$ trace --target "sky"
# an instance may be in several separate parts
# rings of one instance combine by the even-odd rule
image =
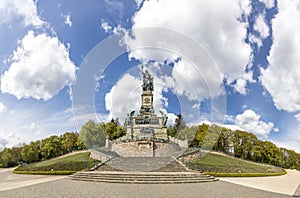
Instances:
[[[105,122],[117,117],[122,124],[127,113],[140,108],[141,103],[142,65],[154,76],[154,107],[157,114],[162,111],[168,114],[168,125],[172,125],[177,114],[181,113],[188,124],[215,123],[233,129],[245,130],[254,134],[260,139],[274,142],[276,145],[300,152],[300,79],[300,0],[236,0],[228,1],[212,0],[208,1],[200,0],[145,0],[91,0],[87,1],[55,0],[0,0],[0,150],[9,147],[54,135],[60,135],[68,131],[80,131],[81,126],[90,119],[100,122]]]

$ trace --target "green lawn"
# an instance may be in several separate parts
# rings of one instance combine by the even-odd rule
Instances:
[[[199,170],[203,172],[226,173],[280,173],[284,172],[283,169],[282,169],[278,167],[265,165],[251,162],[248,162],[237,158],[210,153],[205,154],[203,157],[198,159],[198,170]],[[189,163],[191,169],[197,169],[196,161]],[[188,164],[188,161],[184,163]]]
[[[88,152],[84,152],[86,153],[80,153],[60,158],[58,158],[41,162],[32,164],[30,164],[23,166],[17,168],[16,171],[78,171],[82,170],[86,168],[91,168],[95,165],[99,163],[99,161],[94,159],[89,158],[90,153]]]

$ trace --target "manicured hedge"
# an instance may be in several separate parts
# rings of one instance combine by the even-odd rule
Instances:
[[[279,176],[284,175],[286,174],[285,170],[284,172],[270,173],[228,173],[212,172],[205,172],[205,174],[217,177],[257,177],[274,176]]]
[[[16,174],[25,174],[40,175],[70,175],[75,173],[78,171],[20,171],[14,170],[13,172]]]

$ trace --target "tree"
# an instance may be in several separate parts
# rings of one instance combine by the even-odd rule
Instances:
[[[176,131],[174,127],[173,126],[169,126],[167,129],[167,132],[168,136],[174,137],[176,135]]]
[[[113,119],[112,118],[111,122],[105,123],[100,124],[103,131],[108,137],[111,140],[113,140],[123,136],[127,134],[126,133],[124,129],[120,126],[118,126],[118,123]]]
[[[228,153],[229,151],[229,149],[231,145],[232,141],[231,139],[233,135],[233,131],[232,131],[229,129],[223,127],[220,134],[219,135],[217,142],[215,145],[214,149],[218,151],[223,151],[221,152]]]
[[[77,149],[78,150],[82,150],[87,148],[85,144],[84,144],[80,135],[79,135],[77,139],[76,145]]]
[[[96,124],[94,121],[90,120],[82,126],[80,133],[80,138],[81,140],[87,148],[91,148],[95,146],[97,147],[104,146],[105,144],[106,136],[105,136],[101,127],[101,124]]]
[[[236,130],[234,134],[234,154],[237,158],[238,157],[245,159],[250,159],[251,157],[251,149],[253,145],[254,147],[256,140],[257,142],[257,137],[253,134],[243,131]]]
[[[61,145],[60,138],[57,136],[54,135],[42,140],[41,144],[42,144],[41,150],[42,160],[53,158],[63,154],[62,147],[62,143]]]
[[[39,155],[40,154],[39,147],[39,141],[35,142],[32,142],[28,145],[24,145],[21,150],[21,155],[24,162],[29,163],[35,162],[40,160]]]
[[[77,144],[77,142],[79,134],[74,132],[68,132],[64,133],[64,134],[60,136],[60,139],[64,153],[68,153],[78,149]]]
[[[175,120],[175,125],[174,126],[177,132],[185,128],[186,126],[186,124],[184,120],[182,115],[180,114],[178,114],[176,119]]]
[[[4,167],[8,167],[16,165],[12,163],[12,150],[9,148],[4,148],[4,150],[2,152],[2,163]]]

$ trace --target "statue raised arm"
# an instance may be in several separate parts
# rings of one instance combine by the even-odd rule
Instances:
[[[153,91],[153,79],[154,79],[148,71],[147,69],[144,73],[143,69],[143,65],[142,67],[143,79],[143,86],[142,84],[143,91]]]

